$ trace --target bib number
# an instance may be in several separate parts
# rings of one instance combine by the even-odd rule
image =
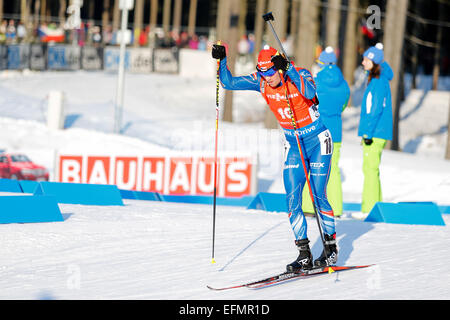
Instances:
[[[326,131],[321,132],[318,136],[320,143],[321,151],[321,155],[327,155],[332,154],[333,150],[333,145],[331,135],[329,130],[324,130]]]

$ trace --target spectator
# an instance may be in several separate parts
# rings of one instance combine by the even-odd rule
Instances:
[[[103,33],[102,31],[103,37],[103,42],[106,44],[111,44],[112,42],[113,34],[112,30],[112,26],[109,24],[103,28]]]
[[[199,43],[198,38],[199,37],[195,34],[194,34],[190,37],[189,42],[189,48],[192,49],[197,50],[198,48]]]
[[[92,42],[93,42],[95,46],[97,46],[102,42],[102,38],[99,26],[94,26],[92,29]]]
[[[198,50],[202,50],[203,51],[207,50],[208,43],[207,42],[207,38],[203,35],[199,37],[199,39]]]
[[[249,52],[250,46],[246,35],[243,35],[239,41],[238,43],[238,47],[239,59],[240,59],[242,63],[247,63],[249,60]]]
[[[391,93],[390,89],[389,82],[393,77],[393,73],[388,63],[384,61],[383,45],[379,43],[364,52],[362,64],[368,75],[368,82],[362,102],[358,135],[362,137],[363,151],[363,171],[364,177],[361,212],[352,213],[352,217],[359,219],[365,219],[377,202],[382,201],[382,193],[380,179],[380,172],[379,168],[382,152],[386,144],[387,140],[392,140],[393,132],[393,123]]]
[[[6,37],[7,25],[7,21],[3,20],[0,25],[0,43],[3,44],[6,42]]]
[[[188,47],[189,43],[189,37],[187,33],[188,32],[183,32],[180,34],[180,38],[178,46],[180,48],[184,48]]]
[[[145,29],[140,32],[138,41],[140,46],[147,46],[148,44],[148,36],[150,28],[149,26],[146,26]]]
[[[249,54],[253,54],[255,45],[255,38],[254,34],[250,33],[248,36],[249,51],[248,49]]]
[[[321,52],[317,61],[320,69],[316,76],[315,81],[317,88],[317,94],[319,101],[319,107],[320,117],[326,127],[330,130],[333,143],[333,151],[331,161],[331,171],[327,187],[327,195],[335,217],[340,217],[343,213],[343,206],[342,185],[339,164],[340,153],[342,138],[342,121],[341,114],[346,107],[350,96],[350,89],[339,68],[336,64],[337,58],[335,53],[332,47],[328,47]],[[305,188],[303,191],[303,212],[315,213],[308,190]]]
[[[15,43],[17,34],[16,33],[16,29],[15,25],[14,20],[10,19],[8,25],[6,29],[6,41],[8,44]]]
[[[18,42],[22,42],[26,37],[27,36],[27,32],[25,27],[21,20],[17,27],[17,36]]]
[[[243,35],[239,41],[238,44],[238,53],[242,56],[247,55],[249,52],[250,46],[246,35]]]

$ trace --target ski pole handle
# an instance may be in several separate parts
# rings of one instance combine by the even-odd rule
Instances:
[[[268,23],[275,38],[282,52],[286,58],[286,59],[290,60],[289,59],[277,34],[271,22],[271,20],[274,21],[274,18],[272,12],[268,12],[270,13],[267,13],[262,16],[264,20]]]

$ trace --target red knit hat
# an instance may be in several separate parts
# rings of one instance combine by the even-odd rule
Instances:
[[[274,66],[273,61],[272,63],[271,58],[277,54],[277,50],[269,46],[265,46],[260,52],[258,56],[258,60],[257,64],[256,69],[261,72],[264,72],[270,69]]]

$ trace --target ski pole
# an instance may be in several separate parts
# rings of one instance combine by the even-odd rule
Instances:
[[[270,13],[267,13],[262,16],[265,22],[266,21],[268,23],[275,38],[278,43],[279,46],[286,59],[290,60],[289,59],[284,49],[280,40],[277,35],[275,30],[271,22],[272,21],[274,21],[274,18],[272,12],[268,12]]]
[[[218,132],[219,110],[219,94],[220,80],[219,76],[220,64],[220,59],[217,59],[216,82],[216,109],[215,132],[215,144],[214,167],[214,182],[213,205],[213,222],[212,253],[212,258],[211,263],[215,263],[214,253],[215,245],[215,228],[216,208],[217,186],[217,162],[218,162],[217,158],[218,142]],[[220,45],[220,40],[216,43]]]
[[[288,105],[293,127],[300,155],[305,176],[314,210],[315,215],[324,249],[326,255],[328,255],[326,244],[319,218],[316,205],[314,199],[314,194],[311,185],[303,155],[301,144],[299,139],[294,111],[290,103],[287,85],[286,86],[283,73],[280,69],[280,74],[282,83],[285,88],[286,99]],[[276,32],[271,22],[275,20],[271,11],[262,16],[264,20],[268,23],[271,28],[272,33],[279,45],[285,57],[289,61],[288,57]]]

